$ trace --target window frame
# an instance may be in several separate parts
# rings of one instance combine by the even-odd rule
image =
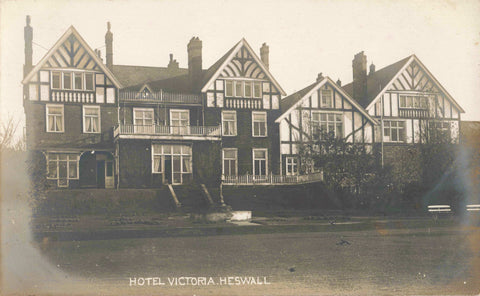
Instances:
[[[244,96],[244,81],[238,80],[234,80],[233,83],[234,89],[233,87],[234,93],[234,97],[239,98],[245,97]],[[240,94],[241,95],[237,94],[237,84],[240,84],[240,89],[242,93]]]
[[[83,105],[82,109],[83,113],[82,120],[83,118],[83,133],[96,134],[100,134],[101,132],[101,110],[100,106],[96,105]],[[87,131],[86,128],[86,109],[94,109],[98,110],[97,119],[98,117],[98,128],[97,126],[98,131],[94,132],[95,131]],[[90,117],[92,117],[92,115],[87,115]]]
[[[173,113],[186,113],[187,115],[187,125],[177,125],[174,127],[180,127],[189,126],[190,124],[190,110],[188,109],[170,109],[169,112],[170,118],[169,122],[171,127],[175,126],[172,124],[173,118]],[[183,121],[182,120],[181,118],[177,120],[179,120],[179,121]]]
[[[56,90],[60,90],[63,89],[63,72],[61,71],[52,71],[51,74],[51,88]],[[59,87],[54,87],[54,77],[57,73],[59,76]]]
[[[234,84],[232,80],[225,80],[225,97],[234,97]],[[228,92],[229,84],[231,88],[230,87],[231,92],[229,95]]]
[[[252,148],[252,173],[255,179],[255,177],[267,178],[265,177],[268,176],[269,172],[268,157],[268,148]],[[255,161],[257,160],[265,160],[265,175],[256,175],[255,168]],[[256,159],[255,156],[255,152],[258,151],[264,151],[265,153],[265,159]]]
[[[298,175],[298,166],[299,160],[298,162],[298,157],[294,156],[286,156],[285,161],[285,172],[286,176],[293,176]],[[292,170],[290,173],[289,171],[289,167],[293,169]]]
[[[334,98],[333,97],[333,90],[331,89],[320,89],[319,94],[320,92],[320,108],[334,108],[334,104],[333,102]],[[330,94],[330,103],[325,105],[324,106],[323,99],[323,93],[325,92],[329,92]]]
[[[406,121],[404,120],[384,120],[383,123],[382,138],[384,142],[393,143],[406,143],[407,141],[407,132]],[[392,128],[391,124],[392,122],[396,122],[397,126],[393,127],[394,130],[396,130],[398,140],[393,141],[391,138],[392,138]],[[389,129],[389,134],[388,139],[386,138],[385,129]],[[401,139],[401,134],[400,130],[403,129],[403,139]],[[386,122],[390,123],[388,127],[386,127]],[[398,123],[401,123],[402,127],[399,127]]]
[[[165,169],[164,164],[165,160],[165,156],[170,156],[171,166],[172,181],[172,185],[183,184],[184,175],[189,174],[193,175],[193,155],[192,146],[183,144],[175,144],[155,143],[151,143],[151,173],[153,174],[165,174]],[[174,157],[179,157],[180,161],[180,171],[175,173],[174,169],[173,160]],[[155,171],[155,156],[160,156],[160,171]],[[181,183],[174,183],[174,174],[178,174],[178,172],[182,176],[180,177]],[[189,159],[188,171],[184,171],[184,161],[185,157]],[[159,153],[155,153],[154,146],[158,146],[162,149]],[[180,149],[180,153],[175,153],[173,147],[177,145]],[[170,152],[165,152],[165,146],[170,146]],[[167,177],[164,175],[163,180]]]
[[[222,151],[222,175],[225,176],[238,176],[238,148],[223,148]],[[235,175],[226,175],[225,172],[225,160],[231,161],[234,160],[235,162],[235,167],[234,172],[235,170]],[[235,153],[235,158],[225,158],[225,152],[227,151],[234,151]]]
[[[420,94],[400,94],[399,97],[399,108],[402,109],[411,109],[428,110],[429,99],[428,96],[427,96]],[[411,106],[408,106],[408,98],[411,98]]]
[[[64,133],[65,131],[65,125],[64,105],[62,104],[47,104],[45,105],[46,123],[46,132],[49,133]],[[51,115],[49,112],[50,107],[55,107],[53,108],[59,107],[61,108],[61,112],[62,130],[57,131],[55,130],[49,130],[49,116]],[[52,115],[56,117],[59,115]],[[56,120],[55,118],[55,122],[56,124]]]
[[[345,133],[345,130],[344,117],[342,112],[328,111],[313,110],[311,113],[311,132],[313,136],[314,130],[316,128],[320,128],[322,123],[325,122],[327,126],[327,128],[326,132],[329,133],[328,127],[330,122],[328,118],[328,115],[334,115],[334,119],[333,123],[334,127],[334,131],[333,131],[336,138],[343,138]],[[337,115],[340,115],[341,131],[341,135],[337,135]],[[326,114],[326,121],[322,121],[321,118],[321,114]],[[317,121],[313,119],[315,114],[318,114],[319,118],[319,120]]]
[[[80,91],[85,90],[84,79],[84,73],[80,72],[73,72],[73,90]],[[80,81],[81,85],[80,88],[77,88],[77,83],[76,79],[78,76],[81,80]]]
[[[75,153],[53,152],[47,152],[46,155],[46,180],[57,180],[57,187],[69,187],[69,180],[79,180],[79,165],[80,155]],[[65,161],[67,170],[66,177],[67,183],[64,185],[59,181],[64,178],[59,178],[60,163],[61,161]],[[56,162],[56,177],[50,177],[50,165],[49,167],[50,162]],[[73,162],[76,164],[75,177],[70,177],[70,163]],[[60,155],[66,155],[67,160],[60,160]],[[69,156],[75,156],[75,160],[71,160]],[[52,159],[53,154],[55,157],[55,159]]]
[[[94,82],[95,76],[93,72],[85,72],[84,74],[83,72],[84,80],[84,90],[87,91],[94,91],[95,89],[95,80]],[[91,89],[87,88],[87,76],[91,76]]]
[[[222,136],[231,137],[237,136],[238,133],[237,128],[237,114],[236,110],[223,110],[221,113],[222,131]],[[225,121],[224,116],[226,113],[230,113],[234,115],[234,120],[232,121],[227,121],[229,122],[233,122],[234,126],[234,133],[230,134],[227,134],[225,133],[224,124]]]
[[[267,112],[265,111],[252,111],[251,119],[252,123],[251,128],[252,126],[252,137],[267,137],[268,135],[268,127],[267,120],[268,122],[267,116]],[[264,115],[265,117],[264,125],[265,127],[265,135],[255,135],[255,122],[261,122],[259,121],[254,121],[254,116],[256,115]]]
[[[254,81],[252,84],[252,98],[262,98],[262,82],[260,82]],[[259,96],[256,96],[255,94],[255,90],[257,86],[259,91]]]

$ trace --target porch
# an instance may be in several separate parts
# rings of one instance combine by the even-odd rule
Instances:
[[[239,176],[222,176],[222,185],[229,185],[233,186],[238,185],[285,185],[301,184],[312,183],[316,182],[323,181],[323,172],[317,172],[313,173],[304,175],[273,175],[271,174],[262,176],[260,175],[250,175],[250,174]]]

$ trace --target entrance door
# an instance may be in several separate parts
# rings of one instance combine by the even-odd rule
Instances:
[[[97,160],[97,187],[100,188],[105,188],[105,161],[103,160]]]
[[[172,163],[171,156],[167,155],[164,158],[164,169],[165,167],[164,174],[164,182],[167,184],[172,184]]]
[[[106,161],[105,164],[105,188],[114,188],[114,184],[113,167],[113,161]]]

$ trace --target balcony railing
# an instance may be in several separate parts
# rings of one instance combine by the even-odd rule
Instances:
[[[95,93],[92,91],[82,91],[64,90],[60,90],[52,89],[51,92],[51,101],[56,102],[67,102],[90,103],[94,103]]]
[[[228,176],[223,176],[222,181],[223,185],[279,185],[300,184],[318,182],[323,180],[323,172],[317,172],[313,173],[304,175],[293,175],[289,176],[283,175],[268,175],[262,176],[254,175]]]
[[[429,116],[429,110],[427,109],[410,109],[404,108],[406,109],[399,109],[399,117],[416,118],[428,118]]]
[[[135,135],[158,136],[189,136],[212,137],[216,137],[220,138],[221,134],[221,126],[176,126],[154,125],[144,125],[124,124],[120,124],[114,128],[114,137],[122,135]]]
[[[177,104],[202,104],[202,96],[199,94],[172,93],[163,91],[148,93],[141,93],[134,91],[119,91],[119,100],[127,102],[139,102],[154,103]]]

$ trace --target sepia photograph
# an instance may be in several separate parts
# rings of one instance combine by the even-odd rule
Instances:
[[[62,295],[480,295],[480,7],[479,0],[398,1],[310,0],[205,0],[0,0],[0,263],[0,295]]]

